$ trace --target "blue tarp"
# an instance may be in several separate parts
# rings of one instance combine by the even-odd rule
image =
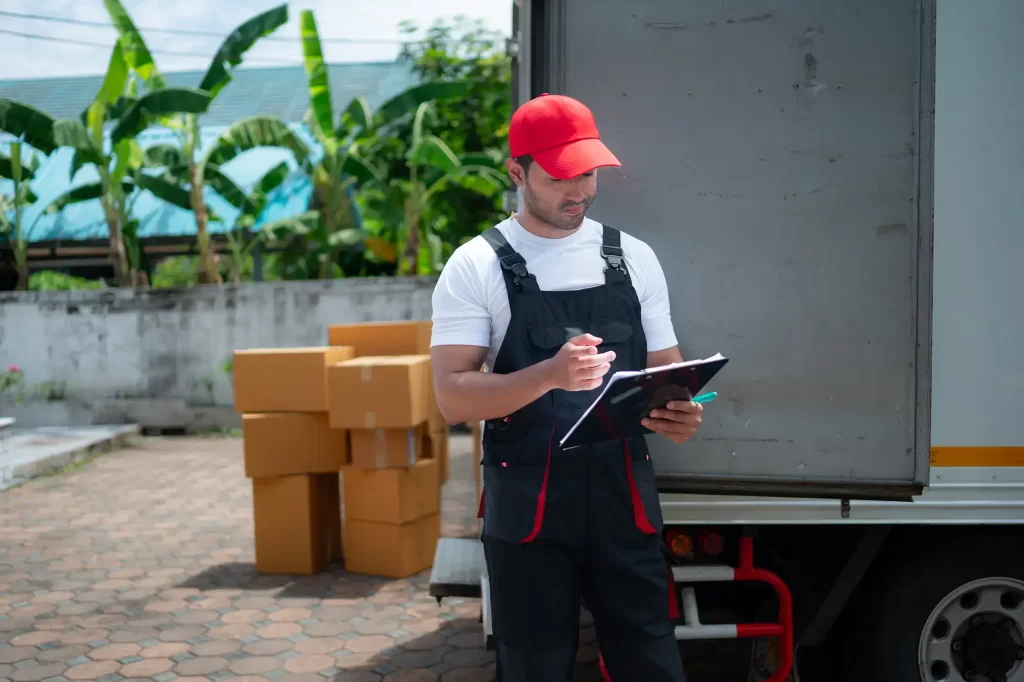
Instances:
[[[68,206],[58,214],[45,215],[43,211],[52,201],[72,188],[98,182],[98,173],[92,165],[82,167],[69,185],[69,172],[73,151],[63,147],[41,161],[41,166],[31,186],[39,201],[23,213],[23,222],[29,242],[74,241],[107,238],[108,232],[100,201],[94,200]],[[222,167],[223,172],[245,190],[250,191],[262,175],[282,161],[287,161],[294,173],[269,196],[268,203],[256,224],[256,229],[266,222],[298,214],[307,209],[312,192],[312,184],[308,176],[300,172],[291,151],[274,148],[258,148],[240,155]],[[134,194],[131,215],[140,221],[139,236],[143,238],[164,237],[188,237],[196,234],[196,225],[192,212],[169,204],[145,191]],[[239,212],[208,187],[205,192],[208,207],[225,222],[209,222],[210,233],[216,234],[232,228]],[[137,138],[143,148],[158,144],[178,144],[176,134],[168,129],[156,128],[147,131]],[[226,128],[218,127],[202,129],[200,155]],[[302,124],[294,124],[290,127],[310,146],[315,156],[323,152]],[[11,137],[0,137],[0,151],[9,156]],[[13,188],[10,181],[0,180],[0,193],[10,194]]]

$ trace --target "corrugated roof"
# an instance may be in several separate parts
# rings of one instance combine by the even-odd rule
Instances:
[[[202,149],[215,140],[232,122],[250,115],[265,114],[283,117],[317,154],[321,150],[301,120],[308,105],[305,74],[302,67],[274,69],[245,69],[237,71],[233,82],[220,93],[202,123]],[[109,235],[98,199],[67,207],[58,215],[42,215],[42,209],[71,188],[99,181],[95,167],[84,166],[71,181],[69,177],[71,149],[60,149],[44,160],[31,187],[40,200],[23,214],[23,223],[31,243],[104,239]],[[257,225],[306,211],[312,191],[310,180],[298,170],[290,151],[267,148],[249,151],[221,167],[223,171],[245,190],[250,190],[264,173],[285,159],[296,173],[273,192]],[[364,95],[372,108],[417,82],[406,66],[393,64],[331,64],[332,97],[338,114],[353,96]],[[0,96],[26,102],[59,117],[77,117],[100,85],[100,77],[0,81]],[[197,233],[193,213],[173,206],[144,191],[137,194],[130,214],[140,220],[140,237],[187,237]],[[207,188],[207,206],[224,220],[209,225],[211,233],[221,233],[233,226],[238,211]],[[137,137],[143,149],[156,144],[178,142],[174,132],[153,127]],[[202,72],[165,74],[168,84],[184,85],[201,80]],[[10,155],[10,137],[0,132],[0,153]],[[11,182],[0,179],[0,192],[11,193]]]
[[[304,66],[272,68],[239,68],[234,72],[232,81],[219,93],[202,120],[204,126],[226,126],[241,118],[254,115],[275,115],[288,122],[301,122],[308,105],[307,81]],[[328,64],[333,104],[337,114],[356,96],[364,96],[372,108],[416,83],[417,79],[408,64],[396,62]],[[43,110],[58,118],[77,118],[93,99],[102,82],[103,76],[83,76],[12,80],[0,80],[0,97],[27,103]],[[164,73],[166,83],[172,87],[198,87],[205,71]]]

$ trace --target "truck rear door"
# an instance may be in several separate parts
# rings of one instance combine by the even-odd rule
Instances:
[[[650,441],[663,490],[790,496],[907,499],[929,481],[931,146],[933,11],[912,0],[871,3],[855,0],[704,3],[610,0],[517,0],[529,6],[530,24],[520,27],[520,92],[557,92],[577,97],[594,110],[603,138],[624,164],[622,170],[602,170],[592,216],[648,241],[658,255],[668,281],[674,321],[685,357],[706,357],[720,351],[732,360],[710,385],[721,397],[706,407],[698,438],[680,447],[654,436]]]

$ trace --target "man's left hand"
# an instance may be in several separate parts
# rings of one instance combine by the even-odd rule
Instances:
[[[649,418],[642,420],[642,424],[647,428],[666,437],[675,443],[680,444],[689,440],[693,435],[701,423],[702,405],[691,401],[672,401],[667,404],[665,409],[652,410]]]

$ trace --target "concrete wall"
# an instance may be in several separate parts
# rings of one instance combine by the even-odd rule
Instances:
[[[236,348],[326,345],[328,324],[430,318],[434,278],[369,278],[328,281],[270,283],[160,290],[122,290],[0,294],[0,368],[14,363],[24,369],[26,382],[33,385],[51,384],[51,401],[34,400],[17,407],[0,404],[0,411],[19,420],[19,425],[45,425],[135,422],[145,427],[182,428],[233,424],[231,379],[224,366]]]

